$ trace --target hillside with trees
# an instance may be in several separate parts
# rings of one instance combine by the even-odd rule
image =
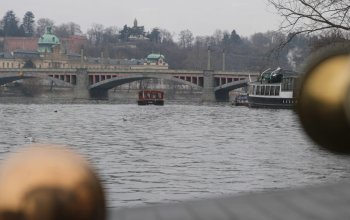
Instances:
[[[344,6],[337,1],[327,3],[340,12],[336,18],[330,17],[320,17],[319,13],[325,13],[326,7],[325,3],[314,5],[307,5],[304,0],[294,0],[299,6],[294,8],[283,1],[275,0],[269,0],[285,20],[280,31],[268,31],[264,33],[256,33],[250,36],[242,36],[233,28],[229,30],[216,30],[211,36],[194,36],[190,29],[183,30],[176,34],[166,29],[158,27],[145,28],[145,26],[139,26],[136,18],[132,26],[125,25],[121,28],[113,26],[108,28],[101,24],[93,24],[84,34],[79,25],[73,22],[57,24],[49,18],[40,18],[36,20],[35,15],[29,11],[20,20],[13,11],[7,11],[0,22],[0,37],[39,37],[44,33],[45,27],[52,26],[56,35],[61,38],[73,35],[83,35],[87,37],[88,43],[84,49],[87,56],[94,57],[102,56],[117,59],[141,59],[153,52],[164,54],[170,67],[174,69],[206,69],[207,65],[208,47],[211,51],[212,68],[216,70],[223,70],[223,57],[225,57],[225,69],[231,71],[261,71],[269,67],[279,66],[290,69],[295,69],[309,53],[312,50],[334,40],[348,40],[349,22],[344,22],[349,18]],[[303,27],[302,19],[309,19],[308,25]],[[344,21],[340,17],[344,17]]]

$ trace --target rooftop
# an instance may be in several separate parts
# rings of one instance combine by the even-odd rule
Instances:
[[[59,45],[60,43],[60,42],[59,38],[55,35],[53,34],[52,29],[51,27],[47,27],[44,35],[43,35],[39,38],[38,43],[39,45],[43,44],[54,45]]]
[[[149,54],[147,57],[147,59],[157,59],[157,60],[161,58],[161,59],[165,59],[165,57],[161,54],[160,53],[156,54],[157,53],[151,53],[153,54]]]

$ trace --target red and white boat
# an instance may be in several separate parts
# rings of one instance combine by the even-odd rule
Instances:
[[[138,105],[164,105],[164,92],[159,90],[141,90],[143,91],[139,91]]]

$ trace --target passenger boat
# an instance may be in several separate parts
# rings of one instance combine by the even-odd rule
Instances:
[[[238,94],[234,99],[233,103],[232,104],[236,106],[249,106],[248,99],[248,94]]]
[[[298,77],[298,73],[291,71],[279,68],[275,69],[268,69],[261,73],[257,81],[249,83],[248,94],[248,99],[249,107],[256,108],[276,108],[289,109],[293,108],[296,101],[295,93],[296,81]]]
[[[164,92],[159,90],[141,90],[143,91],[139,91],[138,105],[164,105]]]

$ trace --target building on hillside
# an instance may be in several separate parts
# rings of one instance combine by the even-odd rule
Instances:
[[[130,28],[130,36],[128,38],[129,41],[137,41],[150,40],[148,39],[150,38],[146,37],[146,33],[144,27],[145,26],[138,26],[138,22],[136,18],[135,18],[134,22],[133,27]]]
[[[168,68],[168,63],[165,62],[165,58],[164,55],[160,54],[161,53],[155,54],[157,53],[153,53],[148,55],[145,63],[144,64],[144,65],[151,66],[162,66]]]
[[[3,45],[3,49],[2,52],[12,52],[16,50],[31,51],[36,51],[39,49],[38,46],[38,42],[39,42],[41,38],[43,38],[45,34],[44,35],[39,38],[40,37],[4,37],[0,39]],[[86,36],[74,35],[68,37],[59,39],[60,38],[56,38],[60,41],[61,45],[61,49],[66,53],[80,53],[80,50],[86,46],[88,42]],[[50,32],[52,35],[52,30],[50,27]]]
[[[56,50],[60,50],[60,42],[59,38],[55,35],[53,34],[52,29],[51,27],[47,27],[46,30],[46,32],[39,38],[38,43],[38,47],[37,51],[40,53],[44,54],[48,53],[52,53]]]
[[[145,59],[134,59],[130,60],[122,59],[113,59],[102,57],[97,58],[83,57],[78,53],[68,53],[66,47],[58,37],[52,33],[52,29],[47,27],[45,34],[38,39],[36,49],[34,50],[30,50],[26,47],[22,48],[18,48],[10,52],[0,52],[0,68],[80,68],[82,67],[90,69],[143,69],[147,68],[152,69],[168,69],[168,65],[165,61],[164,56],[159,54],[151,54]],[[82,38],[75,38],[76,42],[82,42]],[[75,45],[77,50],[80,46]]]

